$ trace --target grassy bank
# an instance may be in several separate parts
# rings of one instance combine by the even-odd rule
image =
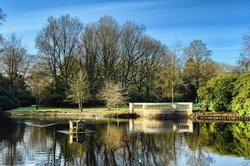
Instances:
[[[119,108],[117,111],[117,108],[111,108],[109,111],[108,109],[103,107],[101,108],[84,108],[82,112],[78,109],[74,108],[63,108],[45,107],[40,107],[37,111],[35,106],[30,106],[32,107],[22,107],[8,111],[12,114],[36,114],[40,113],[40,114],[44,113],[49,114],[49,113],[53,114],[57,113],[64,114],[62,113],[69,114],[95,114],[102,115],[119,114],[125,114],[129,113],[129,112],[128,108]]]
[[[34,105],[31,107],[24,107],[16,109],[9,111],[9,114],[13,117],[28,117],[32,118],[36,117],[51,118],[72,118],[77,119],[96,118],[100,119],[105,118],[134,118],[138,116],[135,114],[129,114],[129,109],[125,107],[126,108],[119,108],[119,110],[118,111],[115,107],[109,110],[108,109],[104,107],[94,108],[85,108],[82,112],[79,110],[75,108],[58,108],[44,107],[40,107],[37,111]],[[211,120],[221,119],[226,120],[224,119],[231,120],[237,120],[237,117],[240,121],[242,119],[238,113],[228,112],[206,112],[200,111],[200,107],[199,105],[195,105],[193,109],[193,113],[190,116],[191,119],[198,120],[206,119]]]
[[[39,107],[39,109],[37,111],[35,106],[30,106],[32,107],[22,107],[15,109],[11,110],[10,113],[15,114],[24,114],[28,115],[29,114],[46,113],[47,114],[51,113],[52,114],[59,113],[64,114],[62,113],[69,114],[85,114],[104,115],[108,115],[113,114],[117,115],[122,114],[128,114],[129,112],[129,108],[127,107],[123,107],[118,109],[116,108],[112,108],[109,110],[105,107],[100,107],[84,108],[82,112],[79,109],[75,108],[68,108],[50,107]],[[197,112],[201,110],[201,108],[199,104],[194,104],[193,107],[194,112]]]

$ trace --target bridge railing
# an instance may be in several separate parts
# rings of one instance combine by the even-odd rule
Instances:
[[[191,114],[193,109],[193,103],[191,102],[176,102],[174,103],[129,103],[129,109],[130,113],[142,112],[159,111],[176,111],[177,113],[180,112],[184,112],[184,111],[188,113],[189,114]]]

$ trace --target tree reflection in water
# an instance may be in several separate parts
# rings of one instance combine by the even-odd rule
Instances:
[[[7,118],[0,114],[0,151],[1,155],[0,161],[0,165],[22,165],[24,161],[23,160],[23,156],[22,151],[17,147],[20,146],[23,142],[23,138],[24,130],[23,125],[18,124],[13,122],[11,119]],[[1,160],[2,157],[2,162]]]
[[[210,152],[222,155],[242,156],[249,160],[250,138],[249,132],[250,128],[249,123],[224,124],[222,123],[194,123],[190,121],[179,122],[142,119],[117,123],[113,121],[94,121],[87,123],[86,127],[96,131],[95,133],[74,135],[74,140],[71,135],[59,133],[56,130],[67,129],[68,126],[64,124],[59,124],[45,128],[26,126],[21,123],[14,123],[7,119],[1,118],[0,141],[0,165],[24,165],[28,164],[67,165],[157,165],[213,165],[217,161]]]

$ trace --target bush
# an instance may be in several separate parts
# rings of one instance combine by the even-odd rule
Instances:
[[[35,104],[35,98],[32,96],[31,96],[30,92],[26,91],[18,91],[16,94],[17,99],[21,102],[20,103],[21,107],[27,107],[33,105],[31,104]]]
[[[0,108],[2,108],[2,110],[8,110],[13,109],[19,107],[19,103],[18,100],[14,99],[11,100],[11,99],[6,96],[0,96]]]
[[[202,100],[203,107],[206,111],[208,109],[214,111],[232,111],[238,113],[242,115],[250,115],[250,74],[243,74],[245,75],[236,76],[228,75],[230,76],[217,77],[210,80],[205,87],[199,89],[198,92],[199,95]]]
[[[230,111],[231,109],[231,102],[233,98],[233,94],[234,90],[235,82],[237,79],[237,77],[235,76],[230,75],[226,76],[219,76],[212,79],[208,82],[206,86],[201,88],[198,90],[198,94],[201,100],[203,107],[204,110],[221,111]]]
[[[83,106],[86,107],[94,107],[101,106],[105,106],[105,101],[103,100],[86,100],[85,102],[84,100]]]
[[[160,100],[158,96],[154,93],[149,93],[151,94],[146,95],[137,91],[130,91],[128,94],[128,101],[131,102],[155,102]]]
[[[131,102],[143,102],[144,100],[143,95],[140,93],[136,91],[132,91],[128,93],[130,103]]]
[[[10,89],[6,88],[5,89],[1,87],[0,88],[0,106],[2,109],[3,110],[8,110],[16,108],[20,106],[20,105],[19,101],[15,98],[14,94]]]
[[[61,95],[56,93],[52,93],[54,94],[49,94],[45,95],[41,98],[39,103],[44,106],[51,107],[59,107],[63,106],[64,96]]]
[[[10,98],[15,98],[14,95],[13,91],[9,90],[11,89],[0,87],[0,96],[8,96]]]
[[[20,106],[23,107],[30,107],[32,105],[31,101],[25,100],[20,100]]]
[[[241,114],[242,115],[250,115],[250,74],[245,74],[238,78],[238,79],[235,84],[234,91],[234,97],[232,101],[232,110]]]

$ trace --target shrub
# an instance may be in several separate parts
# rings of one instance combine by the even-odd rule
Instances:
[[[54,94],[47,94],[43,96],[42,97],[40,100],[40,104],[44,106],[51,107],[61,107],[63,104],[64,98],[65,97],[61,95],[56,93],[52,93]]]
[[[199,89],[198,92],[199,95],[202,100],[202,103],[205,110],[210,109],[208,110],[217,111],[224,111],[224,110],[236,112],[241,114],[242,115],[250,115],[250,74],[243,74],[245,75],[236,76],[228,75],[230,76],[217,77],[210,80],[205,87]]]
[[[238,78],[238,79],[235,84],[234,91],[234,97],[232,101],[232,110],[241,114],[242,115],[250,115],[250,74],[245,74]]]
[[[33,105],[31,104],[35,104],[35,98],[32,96],[31,96],[30,92],[26,91],[18,91],[16,94],[17,99],[21,102],[20,103],[21,107],[27,107]]]
[[[237,79],[237,77],[235,76],[230,75],[226,76],[219,76],[212,79],[208,82],[206,86],[201,88],[198,90],[198,94],[200,98],[204,109],[208,110],[217,111],[227,111],[231,110],[231,102],[233,97],[233,93],[235,84],[235,82]]]
[[[20,105],[19,101],[15,98],[14,94],[10,89],[6,88],[5,89],[1,87],[0,88],[0,106],[2,109],[3,110],[8,110],[16,108],[20,106]]]
[[[143,102],[144,100],[143,95],[140,93],[136,91],[132,91],[128,93],[129,97],[129,101],[132,102]]]
[[[10,98],[14,98],[14,94],[13,91],[9,90],[11,89],[0,87],[0,96],[8,96]]]
[[[159,96],[158,98],[157,94],[153,93],[151,93],[147,95],[144,94],[134,90],[135,91],[130,91],[128,94],[128,101],[131,102],[154,102],[159,101]]]
[[[2,110],[8,110],[13,109],[19,107],[19,103],[18,100],[14,99],[11,100],[11,99],[6,96],[0,96],[0,108],[2,108]]]

